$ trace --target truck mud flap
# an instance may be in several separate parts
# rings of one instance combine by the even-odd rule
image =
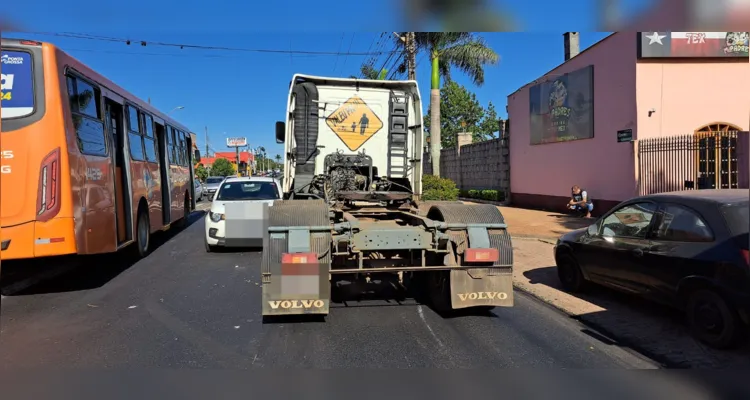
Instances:
[[[292,200],[276,202],[269,209],[269,219],[268,230],[262,258],[262,316],[273,316],[311,314],[324,315],[329,314],[330,298],[330,285],[329,276],[331,260],[331,234],[327,207],[322,201],[310,200]]]
[[[438,221],[466,225],[466,230],[452,230],[447,233],[455,247],[455,264],[463,266],[459,269],[452,269],[449,274],[450,302],[450,309],[458,309],[474,307],[510,307],[514,306],[513,285],[513,250],[512,241],[503,217],[499,209],[493,205],[483,204],[466,204],[444,203],[431,206],[426,218]],[[465,260],[469,249],[496,249],[497,261],[474,267]]]
[[[461,270],[452,270],[450,274],[451,298],[451,305],[453,309],[457,309],[480,306],[486,306],[513,307],[513,280],[512,273],[505,272],[499,268],[470,268]]]

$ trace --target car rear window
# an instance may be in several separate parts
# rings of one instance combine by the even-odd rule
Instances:
[[[725,205],[721,207],[723,215],[732,234],[735,235],[747,235],[749,230],[750,222],[749,201]]]
[[[34,88],[32,62],[32,54],[23,51],[3,50],[0,53],[0,118],[5,119],[24,117],[33,113],[34,109]]]
[[[218,194],[216,199],[229,201],[234,200],[274,200],[279,198],[277,187],[274,182],[244,181],[233,181],[224,183]]]

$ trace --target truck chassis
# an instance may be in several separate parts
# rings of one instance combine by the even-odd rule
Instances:
[[[465,204],[458,202],[404,202],[397,208],[387,206],[388,202],[377,202],[378,193],[369,192],[366,199],[343,193],[349,201],[332,206],[323,200],[305,199],[278,200],[269,208],[268,227],[262,259],[262,313],[265,319],[271,316],[309,314],[328,315],[332,299],[332,287],[343,281],[358,282],[389,278],[395,285],[422,293],[435,310],[442,314],[469,308],[480,310],[513,306],[513,288],[512,281],[513,247],[503,216],[496,206],[485,204]]]

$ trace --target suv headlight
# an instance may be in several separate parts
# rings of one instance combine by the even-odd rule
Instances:
[[[219,213],[218,213],[209,212],[209,216],[212,221],[214,222],[218,222],[223,219],[223,214]]]

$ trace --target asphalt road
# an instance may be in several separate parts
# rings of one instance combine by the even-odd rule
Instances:
[[[200,214],[193,214],[193,223],[181,232],[164,233],[154,241],[164,242],[147,258],[132,264],[122,255],[96,258],[64,275],[2,299],[0,321],[0,368],[13,370],[20,367],[217,369],[286,368],[473,368],[488,369],[542,367],[575,369],[656,368],[652,362],[620,347],[532,297],[517,291],[515,308],[497,309],[490,315],[442,319],[427,306],[411,303],[396,304],[376,299],[356,303],[334,304],[326,321],[261,324],[260,252],[205,253],[202,238],[204,223]]]

